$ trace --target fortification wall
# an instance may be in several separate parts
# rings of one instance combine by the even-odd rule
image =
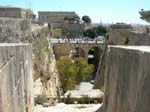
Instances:
[[[34,104],[33,99],[33,85],[32,66],[32,46],[29,44],[6,44],[2,43],[4,44],[0,44],[0,112],[33,112],[33,108]]]
[[[150,105],[150,71],[149,67],[150,59],[150,47],[133,46],[131,47],[126,46],[126,47],[121,46],[113,47],[115,46],[110,46],[107,53],[107,64],[105,82],[105,89],[104,108],[104,112],[150,112],[149,103]]]
[[[109,31],[109,44],[116,45],[125,45],[123,44],[132,45],[150,45],[150,34],[146,33],[136,33],[126,30],[113,30]],[[128,40],[127,44],[126,41],[126,40]]]
[[[41,92],[42,94],[50,96],[49,95],[48,93],[56,94],[57,93],[56,88],[59,88],[59,80],[58,73],[51,70],[52,67],[53,69],[52,63],[54,60],[53,55],[53,51],[49,42],[49,29],[47,25],[31,24],[29,21],[21,19],[20,19],[0,18],[0,43],[31,43],[32,45],[33,53],[30,58],[33,62],[32,67],[29,69],[33,69],[33,79],[34,81],[38,79],[40,77],[42,81],[41,80],[43,89],[44,88]],[[54,84],[54,85],[51,84],[55,83]]]

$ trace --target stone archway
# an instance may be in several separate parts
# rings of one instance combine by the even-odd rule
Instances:
[[[93,73],[92,73],[90,77],[92,77],[91,80],[93,80],[96,76],[96,74],[98,67],[100,59],[102,53],[102,49],[99,48],[101,47],[93,47],[89,49],[88,54],[88,64],[93,64],[94,65],[94,69],[95,69]]]
[[[80,57],[84,58],[85,60],[86,58],[86,54],[84,50],[78,47],[71,49],[70,52],[69,56],[74,60]]]
[[[74,48],[80,49],[79,56],[84,58],[87,63],[88,61],[88,55],[89,51],[93,48],[95,49],[99,49],[101,51],[96,50],[97,52],[97,56],[96,56],[99,61],[101,53],[103,50],[103,45],[91,44],[56,44],[52,46],[54,47],[53,48],[56,60],[57,60],[62,56],[69,56],[71,50],[76,49]],[[99,62],[98,60],[97,62]]]

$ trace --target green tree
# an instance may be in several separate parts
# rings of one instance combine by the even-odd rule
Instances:
[[[66,21],[73,22],[79,22],[80,21],[80,17],[77,15],[75,16],[68,16],[64,17],[65,22]]]
[[[87,29],[83,34],[85,38],[86,36],[93,39],[98,36],[106,36],[104,35],[108,32],[107,31],[106,27],[101,26],[95,27],[94,27],[90,29]]]
[[[147,11],[143,9],[142,8],[140,12],[139,10],[139,14],[142,16],[140,18],[148,22],[149,24],[150,22],[150,10]]]
[[[88,37],[93,39],[97,36],[96,35],[93,29],[86,29],[88,30],[84,31],[83,35],[85,36],[83,37]]]
[[[75,81],[75,78],[74,67],[71,59],[67,56],[63,56],[57,61],[56,65],[57,64],[58,71],[60,75],[61,88],[63,89],[63,92],[65,92],[69,89],[75,88],[74,87],[75,83],[74,79]]]
[[[74,88],[76,84],[78,84],[86,78],[87,76],[88,75],[93,72],[94,68],[93,65],[88,65],[83,58],[81,58],[77,59],[74,63],[69,56],[63,56],[57,61],[56,65],[57,64],[58,71],[60,75],[61,88],[63,89],[63,92],[65,92],[70,89],[73,89]]]
[[[82,20],[86,23],[91,23],[91,18],[89,16],[85,15],[82,17]]]
[[[79,57],[75,62],[74,65],[75,63],[75,69],[76,75],[75,79],[77,84],[78,84],[82,81],[86,79],[84,78],[88,77],[86,76],[93,72],[94,68],[95,67],[91,64],[88,64],[83,58]]]

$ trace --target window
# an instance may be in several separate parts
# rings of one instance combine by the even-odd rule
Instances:
[[[50,16],[47,16],[47,20],[49,17]]]

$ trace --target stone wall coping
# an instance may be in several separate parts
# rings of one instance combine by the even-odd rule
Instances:
[[[0,47],[11,46],[27,46],[32,44],[29,43],[0,43]]]
[[[124,46],[118,45],[120,46],[109,45],[108,47],[110,50],[111,46],[113,48],[120,48],[125,49],[136,50],[144,52],[150,52],[150,46]],[[109,50],[108,49],[108,51],[109,51]]]

